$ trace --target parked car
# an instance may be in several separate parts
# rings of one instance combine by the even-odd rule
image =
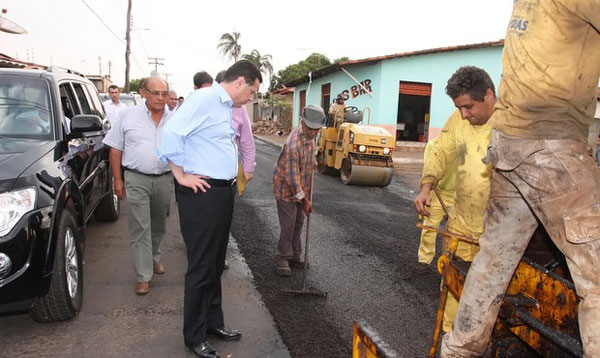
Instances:
[[[83,272],[82,259],[86,224],[93,214],[100,221],[113,221],[119,218],[120,204],[115,192],[108,159],[108,148],[101,142],[109,127],[96,87],[83,76],[68,70],[50,68],[45,70],[0,69],[0,313],[27,311],[35,321],[48,322],[68,319],[76,316],[82,306],[83,288]]]
[[[131,107],[139,104],[142,103],[142,97],[138,93],[132,92],[133,93],[126,94],[122,93],[119,98],[120,101],[129,107]],[[111,99],[108,93],[100,93],[100,96],[103,102]]]

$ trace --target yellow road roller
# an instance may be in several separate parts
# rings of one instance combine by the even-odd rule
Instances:
[[[368,107],[362,111],[352,105],[338,110],[342,113],[334,113],[327,122],[327,126],[322,128],[318,140],[317,169],[320,174],[333,174],[339,172],[342,182],[347,185],[379,186],[384,187],[391,182],[394,170],[392,156],[395,145],[395,138],[383,128],[360,124],[363,119],[364,111],[368,111],[370,118],[370,111]]]

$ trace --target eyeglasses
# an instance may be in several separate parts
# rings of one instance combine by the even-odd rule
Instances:
[[[151,94],[151,95],[156,97],[160,95],[161,96],[167,98],[169,97],[169,92],[167,91],[162,91],[164,92],[153,90],[147,90],[147,89],[145,90]]]

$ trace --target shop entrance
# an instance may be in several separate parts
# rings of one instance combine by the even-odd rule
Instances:
[[[400,81],[399,88],[399,94],[396,137],[396,141],[405,141],[426,142],[428,135],[429,119],[431,96],[431,83],[424,83]]]

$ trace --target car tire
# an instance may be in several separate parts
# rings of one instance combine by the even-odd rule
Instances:
[[[54,255],[54,261],[50,287],[45,296],[35,298],[32,308],[29,313],[34,320],[40,322],[52,322],[66,320],[72,318],[77,315],[82,305],[83,291],[83,272],[81,251],[77,236],[79,231],[73,215],[69,210],[65,210],[62,215],[60,220]]]
[[[99,221],[106,222],[111,222],[115,221],[119,218],[120,208],[120,201],[116,194],[114,187],[114,178],[110,174],[110,189],[108,194],[101,200],[96,209],[94,213],[94,217]]]

